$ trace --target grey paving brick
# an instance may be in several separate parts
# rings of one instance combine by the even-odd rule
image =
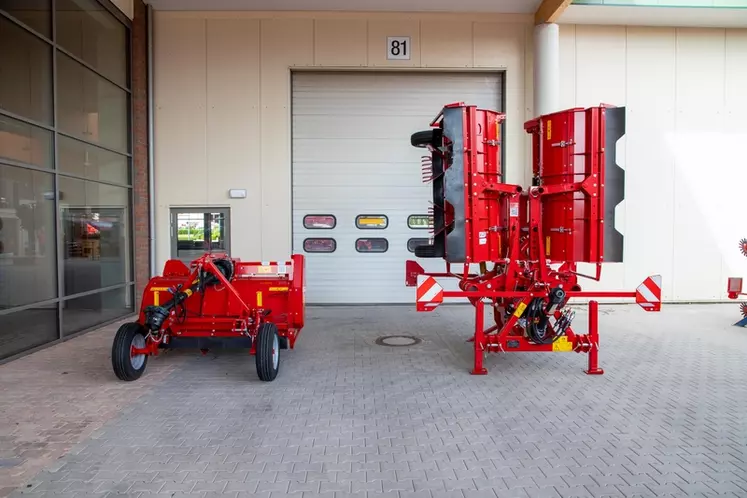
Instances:
[[[185,492],[196,497],[219,492],[227,496],[398,497],[625,496],[747,496],[747,392],[729,379],[747,378],[747,336],[719,323],[720,315],[704,305],[698,314],[676,310],[643,317],[635,307],[603,307],[602,378],[582,375],[584,355],[489,355],[486,361],[490,374],[482,378],[466,373],[471,354],[468,343],[470,307],[443,307],[432,314],[419,315],[406,308],[310,308],[306,329],[295,350],[282,352],[282,374],[271,384],[258,383],[244,352],[216,352],[207,357],[182,353],[155,358],[153,369],[173,363],[173,375],[156,385],[58,460],[45,463],[47,471],[35,475],[32,493],[52,496],[78,493],[80,497],[141,489],[142,498]],[[372,343],[376,336],[401,332],[422,336],[426,340],[414,348],[386,349]],[[35,452],[13,441],[10,458]],[[47,427],[50,444],[69,429]],[[6,458],[3,426],[0,420],[0,459]],[[114,382],[105,386],[113,392],[132,387]],[[101,342],[100,358],[106,356],[110,340]],[[709,330],[709,342],[702,343],[702,330]],[[5,481],[0,467],[0,490]]]

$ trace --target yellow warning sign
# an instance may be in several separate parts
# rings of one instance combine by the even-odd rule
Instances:
[[[269,287],[269,291],[272,292],[286,292],[288,291],[288,287]]]
[[[551,253],[551,238],[550,236],[546,236],[546,240],[545,249],[546,257],[549,257]]]
[[[548,120],[546,123],[546,140],[551,140],[552,134],[552,121]]]
[[[263,298],[262,293],[261,291],[257,291],[256,294],[256,306],[258,307],[262,307],[263,303]]]
[[[514,312],[514,316],[515,316],[520,318],[527,306],[526,304],[522,302],[517,307],[516,311]]]
[[[572,347],[572,343],[568,341],[567,336],[563,335],[554,342],[552,346],[552,352],[571,352],[573,348]]]
[[[262,274],[266,274],[271,273],[272,269],[270,266],[259,266],[257,272],[257,273]]]

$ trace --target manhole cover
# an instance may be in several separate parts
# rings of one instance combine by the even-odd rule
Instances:
[[[411,336],[397,335],[392,336],[384,336],[377,338],[375,342],[377,345],[395,347],[404,347],[416,345],[423,341],[419,338]]]

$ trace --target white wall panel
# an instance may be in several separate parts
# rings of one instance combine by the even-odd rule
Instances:
[[[424,151],[410,146],[410,134],[425,129],[444,103],[464,99],[486,108],[500,108],[502,87],[500,73],[437,74],[433,73],[314,73],[300,72],[293,75],[293,173],[294,251],[302,251],[304,239],[316,237],[334,238],[337,244],[335,253],[307,253],[307,302],[312,303],[357,303],[412,302],[413,290],[403,285],[405,260],[417,258],[407,250],[407,239],[428,237],[428,231],[408,229],[407,217],[414,214],[427,214],[432,198],[431,184],[422,184],[420,158]],[[354,242],[359,238],[384,237],[390,247],[386,253],[357,253]],[[338,225],[332,230],[307,229],[303,227],[303,217],[312,214],[335,215]],[[363,214],[388,216],[389,226],[382,230],[362,230],[355,227],[355,217]],[[443,260],[420,260],[422,266],[437,271],[443,271]]]
[[[741,30],[597,26],[563,26],[561,30],[561,98],[563,105],[593,105],[603,102],[627,107],[627,126],[623,157],[626,173],[626,200],[624,204],[625,262],[621,265],[606,265],[601,287],[633,288],[649,273],[662,273],[665,299],[681,301],[721,300],[725,298],[726,277],[732,275],[747,276],[747,259],[738,253],[739,227],[744,223],[739,219],[740,187],[747,179],[740,165],[738,145],[747,139],[740,118],[747,110],[743,89],[747,83],[747,31]]]
[[[526,173],[528,139],[522,128],[526,116],[526,37],[531,31],[531,16],[502,15],[398,14],[207,12],[155,12],[155,112],[157,268],[169,258],[168,219],[170,207],[213,205],[231,207],[232,253],[243,259],[283,260],[292,251],[291,140],[291,70],[350,69],[366,71],[412,69],[429,73],[444,70],[506,70],[508,76],[506,141],[507,179],[520,182]],[[392,133],[402,133],[402,143],[393,140],[380,142],[389,152],[372,149],[367,160],[404,180],[414,174],[394,171],[393,158],[410,154],[408,127],[430,120],[443,102],[426,111],[410,104],[407,94],[392,88],[392,100],[382,103],[380,119],[388,119]],[[338,102],[334,121],[322,112],[305,116],[311,128],[319,126],[353,142],[356,137],[357,124],[362,108],[351,104],[361,97],[353,89],[330,84],[328,102]],[[341,149],[336,157],[316,157],[322,152],[304,143],[302,135],[296,148],[319,161],[319,169],[332,168],[337,160],[349,160],[358,153],[353,146]],[[411,60],[386,60],[386,36],[410,36]],[[231,200],[226,193],[229,188],[247,189],[247,199]],[[454,96],[454,100],[475,101],[481,92],[468,90]],[[425,79],[419,91],[428,94],[430,79]],[[373,115],[370,130],[381,130]]]

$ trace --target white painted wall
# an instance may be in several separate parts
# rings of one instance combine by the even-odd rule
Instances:
[[[747,276],[747,259],[738,252],[738,239],[747,236],[743,190],[747,184],[747,166],[742,148],[747,141],[747,30],[563,25],[561,29],[561,107],[590,106],[603,102],[627,106],[627,135],[625,139],[626,201],[621,207],[618,225],[625,233],[625,263],[605,266],[601,285],[586,287],[633,288],[648,274],[659,273],[663,276],[663,298],[670,300],[712,300],[725,298],[727,276]]]
[[[253,13],[249,12],[155,12],[155,94],[156,268],[160,268],[169,257],[169,208],[207,205],[231,207],[232,254],[243,259],[285,260],[291,252],[291,69],[339,69],[372,70],[379,68],[431,71],[489,69],[506,70],[507,155],[509,181],[525,183],[529,177],[524,168],[529,153],[523,122],[531,116],[531,59],[525,54],[531,50],[532,29],[531,16],[502,15]],[[411,36],[413,58],[407,62],[386,60],[386,36]],[[247,199],[228,199],[228,188],[248,189]],[[402,136],[404,143],[409,143],[409,136]]]
[[[528,141],[523,129],[524,120],[532,117],[532,17],[489,15],[203,12],[157,12],[155,23],[155,118],[157,267],[169,257],[168,208],[208,205],[232,207],[232,252],[243,259],[285,259],[291,251],[291,168],[290,71],[295,68],[372,70],[383,67],[423,70],[489,68],[507,70],[506,107],[509,122],[506,143],[508,181],[528,183]],[[649,274],[662,274],[665,300],[712,300],[725,298],[726,278],[731,275],[747,276],[747,259],[738,253],[737,242],[747,231],[742,221],[740,189],[747,185],[740,145],[747,142],[747,92],[747,30],[561,25],[561,107],[592,106],[601,102],[628,106],[627,127],[623,160],[627,170],[626,201],[619,209],[618,226],[625,234],[625,263],[606,265],[600,285],[588,280],[584,288],[633,289]],[[394,35],[411,35],[414,55],[411,61],[386,61],[385,38]],[[247,188],[248,199],[228,200],[228,188]]]

